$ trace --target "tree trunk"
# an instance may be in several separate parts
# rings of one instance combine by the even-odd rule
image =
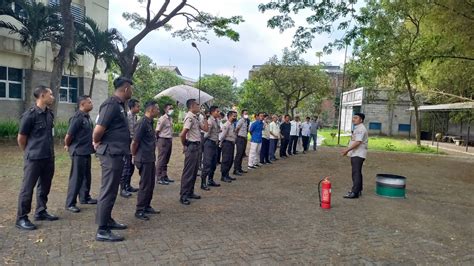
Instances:
[[[54,59],[50,82],[50,88],[52,89],[55,99],[55,103],[53,107],[53,113],[57,116],[58,105],[59,101],[59,92],[64,65],[66,59],[69,55],[70,50],[73,48],[74,40],[74,32],[75,32],[72,14],[70,10],[71,6],[71,0],[60,0],[60,11],[64,29],[63,35],[60,43],[61,47],[57,55]]]
[[[137,67],[139,60],[139,58],[135,56],[135,50],[134,48],[130,48],[125,50],[119,54],[118,59],[121,72],[121,76],[132,79],[134,73]]]
[[[93,69],[91,81],[89,93],[89,96],[92,100],[93,89],[95,78],[97,65],[98,59],[97,57],[94,57],[94,60]]]
[[[285,114],[289,114],[290,108],[290,99],[288,98],[284,100],[286,101],[285,108]],[[290,115],[293,117],[293,114]]]
[[[33,88],[36,87],[32,84],[33,82],[33,72],[35,64],[36,46],[35,44],[31,51],[30,68],[30,72],[25,83],[25,92],[24,107],[24,111],[28,110],[28,108],[30,108],[32,104]]]
[[[416,141],[418,146],[421,146],[421,125],[420,114],[418,108],[419,107],[412,87],[407,73],[405,71],[404,75],[405,83],[407,90],[408,90],[410,99],[414,108],[415,116],[415,125]]]

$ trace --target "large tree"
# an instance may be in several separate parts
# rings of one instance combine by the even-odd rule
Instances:
[[[85,25],[80,25],[78,28],[79,31],[77,43],[77,52],[81,54],[85,52],[93,56],[94,60],[92,71],[92,76],[88,94],[92,97],[95,77],[99,60],[104,59],[108,68],[115,59],[115,55],[114,53],[117,42],[123,41],[122,37],[116,29],[100,29],[99,25],[95,21],[88,17],[85,17]]]
[[[236,102],[236,93],[234,89],[234,82],[232,78],[225,75],[212,74],[210,75],[204,75],[201,79],[199,83],[200,89],[214,97],[214,103],[218,106],[223,110],[227,110],[231,109]]]
[[[34,68],[36,61],[36,48],[39,43],[44,42],[48,42],[58,39],[60,20],[57,14],[57,8],[48,6],[38,1],[31,1],[20,0],[16,1],[2,1],[0,4],[0,17],[4,16],[12,18],[15,22],[10,22],[0,18],[0,27],[9,30],[10,34],[19,35],[21,44],[30,52],[30,62],[26,77],[24,109],[29,108],[32,102],[33,90],[35,86],[32,82]]]
[[[137,34],[125,43],[124,47],[118,52],[118,62],[123,76],[131,78],[136,70],[139,59],[135,54],[135,47],[151,32],[159,29],[172,30],[171,23],[176,20],[184,20],[185,27],[180,29],[175,30],[172,34],[173,37],[179,37],[186,39],[207,40],[205,36],[207,32],[212,30],[217,36],[225,36],[235,41],[239,41],[239,34],[230,27],[230,25],[237,24],[244,21],[241,16],[233,16],[228,18],[212,15],[202,11],[190,4],[185,0],[181,0],[175,5],[170,5],[171,0],[160,1],[146,0],[136,0],[141,4],[145,4],[145,14],[124,12],[123,17],[130,21],[130,26],[135,29],[140,30]]]
[[[53,69],[51,74],[50,83],[50,87],[52,90],[55,97],[55,103],[53,107],[54,113],[57,114],[58,105],[59,101],[59,91],[63,72],[66,59],[69,58],[71,50],[74,47],[75,35],[74,19],[71,10],[71,4],[72,0],[60,0],[60,4],[59,7],[61,16],[62,26],[62,34],[57,43],[60,47],[58,53],[54,56],[53,63]]]
[[[266,112],[274,114],[277,113],[282,113],[284,104],[281,99],[279,95],[273,90],[271,88],[269,81],[258,80],[254,79],[248,79],[243,82],[238,89],[238,93],[239,103],[238,105],[240,109],[247,109],[251,113]]]
[[[290,113],[293,117],[295,111],[305,99],[312,95],[317,94],[323,97],[327,96],[329,92],[329,77],[319,69],[319,66],[314,66],[310,65],[301,58],[297,52],[284,49],[282,58],[280,59],[276,56],[273,57],[255,73],[253,78],[262,81],[268,81],[270,88],[279,94],[284,104],[284,109],[285,113]]]

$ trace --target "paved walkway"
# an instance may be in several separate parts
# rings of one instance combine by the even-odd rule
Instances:
[[[147,222],[139,221],[132,216],[137,197],[129,199],[118,198],[113,215],[118,221],[127,223],[130,228],[122,232],[127,240],[120,243],[101,243],[94,241],[94,206],[82,206],[82,212],[76,215],[63,210],[68,167],[67,157],[58,150],[58,172],[55,178],[49,204],[50,211],[60,216],[61,220],[54,222],[38,222],[39,229],[32,232],[19,231],[13,227],[17,193],[20,180],[17,169],[21,166],[21,156],[14,147],[6,148],[1,147],[0,152],[19,162],[14,165],[0,169],[0,187],[7,188],[2,194],[0,204],[0,264],[40,264],[56,265],[89,264],[156,265],[198,264],[219,265],[357,264],[474,264],[474,203],[472,199],[474,160],[435,156],[372,152],[365,166],[365,188],[363,197],[358,200],[343,200],[342,196],[350,186],[349,161],[340,157],[338,149],[322,148],[315,152],[279,161],[271,167],[263,167],[230,184],[205,192],[198,191],[204,198],[185,207],[178,203],[179,182],[169,186],[157,186],[152,205],[163,212]],[[408,199],[395,200],[378,197],[374,193],[374,176],[381,171],[408,176]],[[327,212],[319,208],[316,183],[326,175],[332,175],[333,191],[333,208]],[[171,165],[171,177],[179,179],[183,158],[176,144]],[[98,192],[99,174],[98,163],[94,160],[94,195]],[[133,182],[137,184],[136,175]]]

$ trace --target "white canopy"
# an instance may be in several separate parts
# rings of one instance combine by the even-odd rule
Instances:
[[[172,98],[181,104],[186,104],[187,99],[195,99],[199,101],[199,97],[200,99],[200,103],[203,104],[213,100],[215,98],[210,95],[202,91],[201,90],[200,94],[198,89],[187,85],[179,85],[172,87],[165,90],[156,95],[155,98],[159,98],[163,96],[168,96]]]

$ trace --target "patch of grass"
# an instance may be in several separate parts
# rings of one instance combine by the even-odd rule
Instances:
[[[370,136],[368,146],[369,150],[374,150],[394,152],[420,153],[424,153],[437,154],[436,149],[428,146],[418,146],[412,143],[405,139],[394,138],[378,136]],[[319,131],[318,130],[318,135],[322,135],[326,139],[322,142],[322,146],[337,147],[337,130],[324,129]],[[350,140],[350,136],[340,136],[340,147],[346,147]],[[440,151],[439,154],[446,154]]]
[[[19,125],[17,121],[12,120],[9,120],[5,121],[0,121],[0,138],[12,139],[16,137],[18,133],[19,127]]]

